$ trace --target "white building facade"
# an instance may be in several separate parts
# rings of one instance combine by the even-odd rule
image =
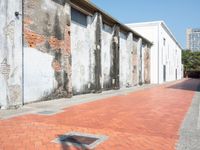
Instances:
[[[151,49],[150,58],[151,64],[150,62],[151,70],[151,83],[155,84],[178,80],[182,78],[183,74],[182,65],[182,49],[181,47],[169,29],[164,22],[165,21],[158,21],[154,22],[147,22],[139,23],[127,24],[128,26],[149,40],[152,41],[153,45]]]
[[[117,90],[121,88],[127,88],[139,85],[150,83],[150,62],[149,57],[152,44],[151,42],[115,19],[90,2],[83,0],[38,0],[34,1],[26,0],[15,0],[13,3],[12,0],[0,0],[0,19],[3,21],[0,24],[0,109],[15,108],[27,103],[31,103],[37,101],[49,100],[61,98],[70,98],[74,95],[90,93],[99,93],[108,90]]]

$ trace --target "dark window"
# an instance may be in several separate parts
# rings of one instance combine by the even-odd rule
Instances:
[[[166,40],[167,39],[163,38],[163,43],[164,47],[166,44]]]
[[[86,15],[83,13],[73,8],[71,8],[71,17],[72,21],[73,21],[81,25],[86,26],[87,26],[87,15]]]
[[[107,32],[112,33],[112,27],[109,25],[105,23],[103,23],[103,30]]]
[[[166,65],[163,65],[163,81],[166,82]]]

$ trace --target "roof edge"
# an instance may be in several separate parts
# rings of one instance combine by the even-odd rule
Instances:
[[[139,26],[137,27],[142,26],[157,25],[162,25],[165,29],[166,31],[169,35],[171,37],[181,50],[183,49],[181,45],[179,43],[175,38],[175,37],[166,24],[163,20],[158,20],[160,21],[155,21],[145,22],[131,23],[125,24],[130,26],[131,26],[131,25],[136,27]]]
[[[113,17],[108,13],[106,12],[102,9],[97,6],[97,5],[90,1],[83,0],[79,0],[77,1],[82,1],[84,3],[88,5],[96,11],[101,13],[103,17],[104,16],[107,17],[114,21],[115,23],[116,24],[117,24],[124,29],[130,32],[131,32],[140,38],[141,38],[146,42],[151,45],[153,45],[153,43],[144,37],[140,34],[133,30],[131,28],[124,24],[119,21]],[[71,0],[71,3],[74,3],[72,2],[76,0]]]

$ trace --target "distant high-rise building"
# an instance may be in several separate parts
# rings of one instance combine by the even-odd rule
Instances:
[[[186,34],[187,42],[186,40],[187,44],[187,49],[189,49],[194,52],[196,51],[200,51],[200,28],[190,28],[188,29],[187,29]]]

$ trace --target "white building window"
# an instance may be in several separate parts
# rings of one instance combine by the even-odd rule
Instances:
[[[163,43],[164,47],[166,44],[166,40],[167,39],[163,38]]]
[[[77,23],[83,26],[87,26],[87,15],[81,12],[80,11],[73,8],[71,8],[71,19],[72,21]]]

